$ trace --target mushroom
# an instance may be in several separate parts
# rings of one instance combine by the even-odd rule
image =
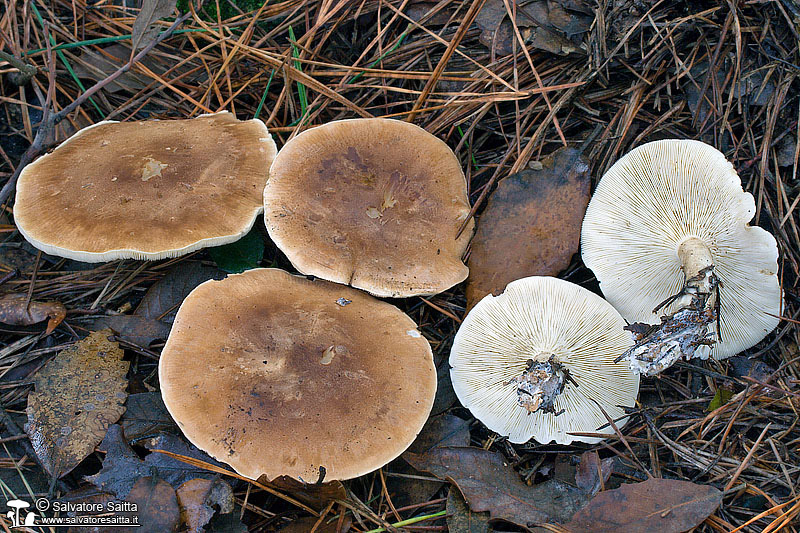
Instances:
[[[436,388],[436,373],[430,346],[413,321],[396,307],[346,286],[292,275],[277,269],[253,269],[218,281],[207,281],[193,290],[181,305],[159,363],[159,376],[164,404],[190,441],[247,478],[288,476],[306,482],[355,478],[381,467],[402,453],[416,437],[430,413]]]
[[[283,147],[270,168],[270,178],[264,191],[265,223],[271,238],[300,272],[363,289],[377,296],[396,297],[436,294],[464,280],[469,272],[461,260],[473,230],[465,178],[457,158],[444,142],[415,125],[395,120],[375,118],[334,121],[303,132]],[[464,232],[457,233],[466,222]]]
[[[657,374],[683,356],[724,359],[756,344],[778,325],[782,297],[776,273],[778,252],[774,237],[764,229],[748,225],[755,213],[754,197],[742,189],[740,178],[721,152],[704,143],[690,140],[663,140],[640,145],[614,164],[600,181],[587,210],[582,229],[582,255],[584,263],[593,271],[607,300],[630,322],[636,345],[623,355],[634,370],[649,375]]]
[[[125,258],[154,259],[179,256],[201,248],[234,242],[249,231],[262,209],[262,191],[268,177],[268,169],[276,153],[276,146],[263,123],[257,120],[239,121],[231,113],[223,112],[186,120],[123,122],[107,121],[82,129],[53,151],[27,166],[19,176],[14,214],[18,229],[29,242],[45,252],[87,262],[99,262]]]
[[[595,443],[603,439],[596,434],[613,434],[603,411],[622,425],[626,419],[623,407],[633,407],[638,392],[639,378],[624,365],[614,361],[632,342],[623,328],[625,322],[609,303],[586,289],[557,278],[533,276],[510,282],[500,296],[486,295],[468,314],[456,334],[450,355],[451,375],[453,387],[461,403],[491,430],[508,437],[511,442],[523,443],[532,438],[541,443],[569,444],[574,441]],[[589,437],[575,433],[593,433]]]

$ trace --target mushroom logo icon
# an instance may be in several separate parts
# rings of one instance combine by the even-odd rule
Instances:
[[[13,500],[7,501],[7,506],[13,509],[5,514],[11,522],[11,527],[13,528],[33,525],[35,519],[36,513],[26,513],[24,523],[20,522],[20,510],[30,507],[30,503],[20,500],[15,499]]]

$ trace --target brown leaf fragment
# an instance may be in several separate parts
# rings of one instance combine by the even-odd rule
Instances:
[[[153,342],[157,340],[162,340],[167,338],[171,329],[170,325],[158,320],[132,315],[97,316],[91,320],[91,328],[110,328],[120,339],[142,347],[146,348]]]
[[[66,317],[66,308],[60,302],[54,301],[46,302],[32,301],[28,302],[27,294],[10,293],[0,297],[0,322],[11,325],[32,325],[47,320],[48,324],[45,333],[49,335]]]
[[[471,511],[463,497],[456,488],[450,488],[446,505],[447,524],[450,531],[464,533],[489,533],[490,529],[489,524],[489,513],[486,512],[478,513]]]
[[[596,451],[586,451],[580,457],[580,461],[577,466],[575,476],[576,485],[585,492],[591,495],[596,494],[609,479],[613,471],[613,458],[608,458],[601,461]]]
[[[387,469],[389,473],[398,475],[387,475],[386,480],[387,487],[395,507],[403,507],[428,500],[444,486],[444,482],[419,478],[424,477],[430,477],[412,467],[404,461],[394,461]],[[414,453],[421,454],[437,446],[468,446],[470,441],[469,426],[468,422],[458,417],[447,414],[442,414],[431,417],[426,423],[415,440],[405,453]]]
[[[196,478],[213,478],[217,474],[206,469],[186,463],[162,453],[151,453],[144,458],[145,463],[158,469],[159,477],[165,480],[176,488],[187,481]],[[173,434],[163,433],[155,437],[141,441],[140,444],[149,450],[164,450],[182,456],[198,460],[211,465],[227,469],[224,465],[186,441],[181,437]]]
[[[564,526],[573,533],[618,533],[622,531],[633,533],[642,532],[676,533],[689,530],[697,526],[715,511],[722,501],[722,492],[711,486],[695,484],[687,481],[654,478],[640,483],[626,484],[617,489],[602,492],[597,495]]]
[[[501,519],[525,527],[538,523],[567,521],[578,510],[586,504],[587,496],[578,489],[553,479],[531,487],[522,482],[517,473],[506,463],[501,454],[477,448],[437,447],[423,454],[404,454],[405,459],[419,470],[426,471],[442,479],[447,479],[455,484],[474,512],[489,512],[492,519]]]
[[[75,61],[72,69],[79,78],[92,80],[97,82],[108,77],[124,65],[131,58],[131,50],[129,46],[118,43],[102,48],[101,52],[87,48],[83,50]],[[148,79],[132,71],[128,71],[119,76],[103,89],[111,93],[126,91],[135,92],[146,87]],[[152,70],[156,62],[144,58],[143,65]]]
[[[437,446],[468,446],[470,441],[469,427],[469,423],[465,420],[450,414],[442,414],[430,418],[425,424],[416,439],[408,449],[408,452],[415,453],[423,453]]]
[[[542,159],[542,170],[526,170],[502,179],[490,197],[486,207],[477,224],[477,229],[472,242],[468,265],[470,271],[466,291],[469,308],[489,293],[501,292],[510,281],[534,275],[555,276],[569,265],[572,257],[578,250],[581,226],[590,195],[590,182],[589,165],[583,158],[580,151],[572,148],[562,148]]]
[[[190,533],[203,533],[205,527],[210,521],[218,510],[220,514],[231,513],[234,509],[233,492],[229,484],[221,480],[194,479],[185,482],[176,490],[177,498],[180,509],[182,523],[187,527]]]
[[[178,427],[169,414],[163,402],[160,392],[149,392],[145,393],[133,394],[128,396],[126,411],[120,421],[126,436],[130,442],[135,443],[142,439],[156,436],[161,432],[179,433]]]
[[[172,268],[164,277],[149,288],[133,315],[164,322],[168,324],[172,323],[180,305],[189,293],[199,284],[212,279],[219,280],[225,277],[225,272],[214,266],[207,266],[198,261],[184,261]]]
[[[180,511],[175,490],[168,482],[154,477],[144,477],[137,481],[125,500],[136,505],[136,511],[131,513],[137,515],[140,527],[134,528],[123,528],[123,530],[140,533],[151,532],[167,533],[177,530],[180,522]]]
[[[98,473],[84,478],[102,491],[112,493],[120,500],[125,499],[138,479],[154,475],[158,472],[154,467],[147,464],[138,456],[125,439],[121,426],[115,424],[110,426],[106,435],[99,447],[100,451],[105,452],[102,468]]]
[[[34,376],[35,391],[29,394],[28,399],[26,432],[42,464],[50,475],[60,477],[69,472],[94,450],[95,446],[103,440],[109,426],[119,419],[125,409],[128,362],[122,360],[123,353],[117,344],[109,341],[110,329],[95,332],[61,352]]]
[[[134,50],[138,50],[147,46],[152,40],[156,38],[159,32],[159,27],[156,23],[162,18],[166,17],[172,14],[176,8],[177,0],[143,0],[141,9],[135,20],[132,30],[132,44]]]

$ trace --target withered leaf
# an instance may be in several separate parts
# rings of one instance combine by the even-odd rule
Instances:
[[[132,315],[113,315],[96,317],[91,319],[91,327],[95,328],[100,327],[105,328],[109,328],[121,339],[139,346],[146,348],[153,342],[157,340],[162,340],[167,338],[171,329],[170,325],[160,321],[148,318]]]
[[[415,453],[423,453],[437,446],[449,446],[453,447],[462,446],[468,446],[470,441],[469,427],[469,423],[465,420],[450,414],[442,414],[430,418],[425,424],[415,440],[408,449],[408,452]]]
[[[428,500],[444,486],[444,482],[436,480],[420,479],[420,477],[430,477],[412,467],[404,461],[395,461],[388,467],[389,473],[401,475],[388,475],[386,479],[387,488],[392,498],[395,507],[403,507]],[[447,414],[443,414],[430,417],[415,440],[405,453],[424,453],[436,446],[468,446],[470,441],[469,424],[461,418]]]
[[[576,485],[585,492],[591,495],[596,494],[609,479],[613,471],[613,466],[614,462],[613,458],[600,459],[597,451],[586,451],[580,457],[580,461],[577,466],[575,476]]]
[[[87,48],[82,51],[73,65],[74,72],[80,79],[89,79],[97,82],[108,77],[124,65],[131,57],[131,47],[118,43],[106,47],[100,52]],[[135,72],[129,71],[119,76],[103,89],[111,93],[126,91],[135,92],[146,87],[148,80]],[[145,57],[143,64],[151,70],[157,63]],[[156,69],[156,72],[163,71],[163,69]]]
[[[132,43],[134,51],[145,47],[158,36],[159,30],[157,23],[160,19],[170,15],[176,10],[177,0],[143,0],[141,9],[134,23],[132,30]]]
[[[453,487],[449,490],[446,506],[447,523],[449,531],[465,533],[489,533],[490,530],[489,523],[490,516],[488,512],[484,512],[478,513],[471,511],[463,497],[459,492],[457,488]]]
[[[94,450],[95,446],[102,441],[109,426],[118,420],[124,411],[126,379],[129,363],[122,360],[123,353],[117,344],[109,341],[110,329],[95,332],[61,352],[34,376],[35,391],[28,395],[26,430],[34,449],[44,467],[50,475],[60,477],[69,472]]]
[[[81,512],[81,516],[91,516],[99,514],[104,514],[108,505],[115,505],[122,503],[111,494],[100,491],[91,486],[86,485],[71,491],[58,498],[57,501],[62,505],[69,503],[74,505],[79,504],[100,504],[102,511],[98,513],[92,512]],[[85,527],[73,526],[67,529],[67,533],[107,533],[110,529],[99,526]],[[74,516],[78,514],[74,512],[67,512],[66,516]]]
[[[622,531],[657,531],[661,533],[676,533],[689,530],[699,525],[716,510],[722,500],[722,492],[711,486],[695,484],[687,481],[653,478],[643,482],[623,485],[617,489],[602,492],[593,497],[587,506],[578,512],[565,527],[575,533],[618,533]]]
[[[159,476],[176,488],[187,481],[196,478],[212,478],[218,474],[208,470],[188,464],[165,454],[155,452],[145,456],[145,463],[158,468]],[[202,461],[227,470],[227,467],[196,447],[190,444],[177,435],[162,433],[155,437],[141,441],[142,445],[149,450],[163,450]]]
[[[515,471],[505,463],[501,454],[477,448],[437,447],[423,454],[404,454],[405,458],[418,470],[427,471],[440,478],[449,480],[456,485],[474,512],[488,511],[492,519],[501,519],[525,527],[538,523],[567,521],[578,510],[586,504],[587,496],[579,489],[553,479],[530,487],[523,483]]]
[[[32,301],[26,306],[28,299],[27,294],[12,293],[0,296],[0,322],[11,325],[31,325],[48,320],[46,334],[50,334],[66,317],[66,308],[60,302],[54,301],[46,302]]]
[[[162,432],[179,433],[178,427],[169,414],[159,392],[148,392],[129,395],[127,401],[127,409],[120,421],[125,434],[129,441],[133,443],[144,438],[153,437]]]
[[[131,531],[148,532],[161,532],[166,533],[177,530],[180,522],[180,513],[175,490],[170,484],[163,480],[155,477],[144,477],[137,481],[125,501],[136,503],[140,527],[131,529]]]
[[[590,184],[589,165],[583,158],[580,151],[572,148],[561,148],[541,161],[542,170],[526,170],[502,179],[488,201],[486,208],[478,221],[475,235],[472,241],[468,265],[470,272],[466,288],[468,306],[471,307],[487,294],[503,291],[510,281],[534,275],[554,276],[567,267],[578,248],[582,222],[589,199]]]
[[[216,515],[210,522],[205,529],[206,533],[248,533],[248,528],[243,524],[239,518],[239,514],[234,512],[235,513],[221,514]]]
[[[112,493],[119,499],[125,499],[138,479],[157,474],[156,468],[141,460],[125,439],[121,426],[114,424],[109,429],[99,448],[102,451],[106,452],[102,468],[97,474],[84,478],[101,490]]]
[[[234,509],[233,492],[229,484],[221,480],[193,479],[182,484],[176,492],[181,515],[181,520],[190,533],[203,533],[205,527],[213,517],[216,511],[214,506],[216,506],[221,514],[231,513]]]
[[[203,265],[200,261],[184,261],[175,266],[160,280],[151,286],[136,309],[134,315],[165,322],[171,324],[180,305],[189,293],[199,284],[212,279],[218,280],[225,277],[225,272],[216,267]]]

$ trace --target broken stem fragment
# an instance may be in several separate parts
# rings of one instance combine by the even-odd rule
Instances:
[[[632,332],[635,344],[616,360],[627,360],[632,371],[649,376],[657,375],[682,357],[688,360],[693,358],[708,359],[711,353],[710,347],[719,339],[719,289],[722,284],[714,273],[714,267],[709,249],[701,240],[695,237],[689,237],[677,249],[686,281],[681,291],[662,302],[652,312],[656,312],[677,301],[680,307],[672,313],[663,315],[660,324],[654,325],[638,322],[629,325],[624,328]],[[711,328],[713,323],[717,324],[716,338]]]
[[[578,385],[569,377],[569,371],[563,366],[554,360],[552,354],[547,361],[535,361],[531,358],[527,362],[527,368],[522,374],[509,380],[505,385],[516,384],[517,388],[517,401],[519,405],[527,410],[529,414],[541,409],[544,413],[553,413],[556,417],[565,411],[556,412],[554,405],[555,399],[564,389],[568,381]]]

